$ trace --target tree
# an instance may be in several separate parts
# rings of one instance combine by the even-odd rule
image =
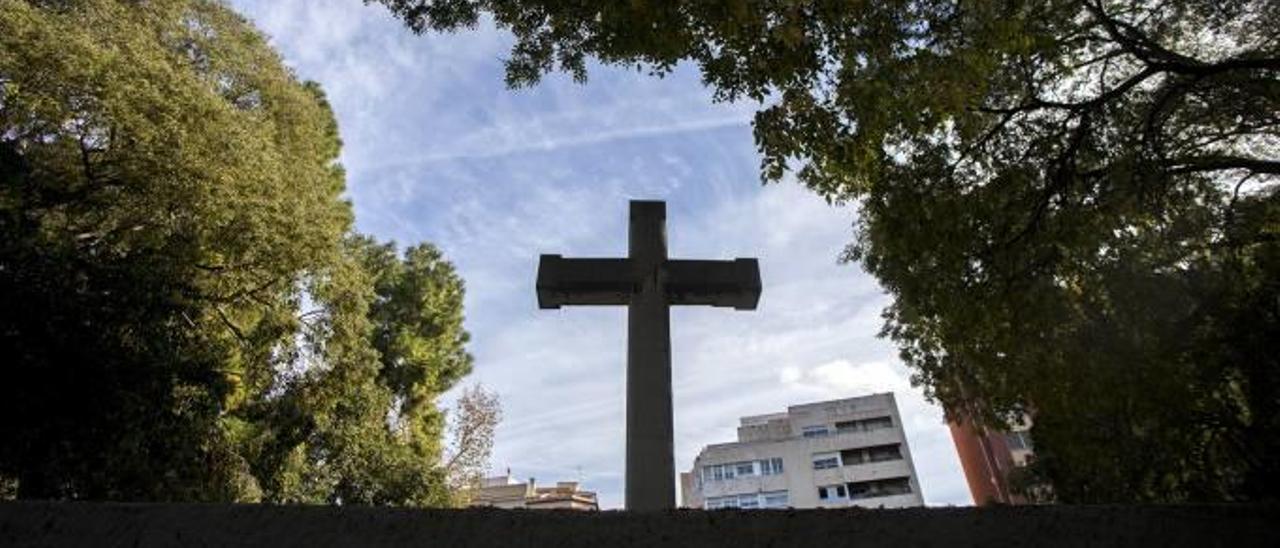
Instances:
[[[565,3],[542,0],[379,0],[417,32],[474,26],[482,13],[516,36],[506,70],[510,86],[533,85],[546,72],[564,70],[583,81],[588,59],[665,74],[682,61],[696,64],[718,101],[749,99],[762,102],[753,124],[765,181],[777,181],[793,170],[800,182],[832,201],[858,206],[857,236],[844,258],[858,262],[893,294],[883,334],[896,341],[918,384],[950,411],[993,426],[1034,414],[1039,472],[1065,501],[1226,500],[1274,497],[1280,490],[1280,470],[1272,456],[1280,446],[1280,352],[1277,183],[1280,178],[1280,35],[1280,3],[1259,1],[1017,0],[966,3],[953,0],[769,0]]]
[[[501,405],[497,394],[485,390],[478,384],[464,390],[456,403],[453,418],[449,425],[451,444],[444,461],[444,468],[447,480],[460,505],[467,503],[467,499],[480,485],[480,481],[488,470],[496,426],[501,421]]]
[[[0,410],[0,478],[23,498],[448,504],[439,448],[443,422],[433,398],[471,370],[462,323],[462,282],[439,251],[425,243],[404,254],[352,232],[336,122],[317,84],[300,82],[245,20],[214,0],[36,2],[0,0],[0,347],[6,388]]]

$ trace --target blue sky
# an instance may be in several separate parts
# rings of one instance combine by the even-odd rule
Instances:
[[[329,95],[342,131],[349,192],[361,231],[402,243],[434,241],[456,265],[467,284],[466,311],[477,366],[465,383],[481,382],[501,396],[505,417],[496,434],[493,469],[544,482],[574,479],[599,492],[602,508],[621,507],[624,433],[625,309],[620,307],[537,310],[533,287],[538,255],[624,256],[628,199],[667,200],[669,246],[672,256],[704,259],[759,257],[765,288],[757,311],[682,306],[672,310],[677,470],[687,470],[701,446],[733,440],[739,416],[781,411],[789,405],[887,391],[896,392],[926,501],[935,505],[972,503],[939,408],[924,401],[889,342],[875,338],[887,299],[874,280],[855,265],[837,265],[838,252],[852,239],[853,209],[832,207],[791,181],[762,187],[750,127],[754,104],[714,104],[695,71],[684,67],[662,80],[632,71],[595,67],[586,86],[552,75],[536,88],[514,91],[504,88],[501,62],[512,39],[488,26],[454,35],[413,36],[383,10],[355,0],[231,0],[232,5],[253,20],[301,77],[320,82]]]

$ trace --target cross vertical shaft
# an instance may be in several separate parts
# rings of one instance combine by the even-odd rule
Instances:
[[[637,277],[636,289],[631,298],[628,316],[627,388],[626,405],[626,475],[625,506],[632,510],[654,510],[670,508],[675,500],[673,447],[672,367],[668,304],[663,266],[667,259],[665,224],[665,206],[664,202],[634,201],[630,205],[629,256]]]
[[[556,309],[566,305],[628,305],[626,425],[626,508],[630,510],[661,510],[675,507],[674,426],[672,402],[672,362],[669,309],[670,305],[705,305],[755,310],[762,290],[757,260],[742,258],[729,261],[667,259],[665,202],[658,201],[632,201],[630,205],[629,250],[627,258],[568,258],[544,253],[539,260],[536,289],[539,308]]]

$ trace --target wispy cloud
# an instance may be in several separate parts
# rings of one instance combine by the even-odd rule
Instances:
[[[454,35],[416,37],[379,9],[356,2],[234,0],[264,30],[302,77],[319,81],[328,92],[343,132],[350,190],[361,230],[406,242],[433,240],[455,263],[467,282],[467,322],[477,363],[473,377],[499,392],[506,416],[498,429],[493,466],[544,481],[576,477],[600,493],[605,508],[622,505],[626,311],[618,307],[537,311],[533,288],[538,253],[558,253],[568,256],[620,256],[626,253],[627,199],[667,199],[670,246],[673,256],[701,258],[759,257],[765,285],[759,311],[682,307],[672,311],[677,467],[687,468],[702,445],[733,440],[738,416],[784,410],[790,404],[892,390],[898,397],[926,500],[934,505],[970,503],[941,412],[912,387],[890,344],[875,337],[887,298],[869,275],[834,260],[852,235],[853,211],[831,207],[793,182],[761,187],[749,122],[754,105],[712,105],[695,72],[684,67],[663,81],[625,70],[597,68],[585,87],[554,76],[535,88],[513,92],[503,88],[501,60],[511,39],[490,28]]]
[[[609,129],[563,134],[541,131],[537,132],[537,137],[531,138],[521,131],[508,127],[496,128],[493,134],[468,136],[467,141],[475,142],[497,141],[504,144],[495,146],[490,142],[482,146],[463,146],[458,150],[428,154],[407,158],[397,158],[368,168],[422,167],[427,164],[465,160],[479,160],[526,153],[544,153],[563,149],[605,144],[615,141],[648,137],[660,137],[689,132],[696,132],[729,127],[747,127],[750,120],[742,116],[729,117],[687,121],[651,126]]]

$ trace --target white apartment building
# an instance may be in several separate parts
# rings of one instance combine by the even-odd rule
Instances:
[[[695,460],[692,471],[680,475],[682,506],[697,508],[777,508],[896,507],[923,506],[923,498],[893,393],[790,406],[786,412],[740,418],[737,442],[706,446]]]

